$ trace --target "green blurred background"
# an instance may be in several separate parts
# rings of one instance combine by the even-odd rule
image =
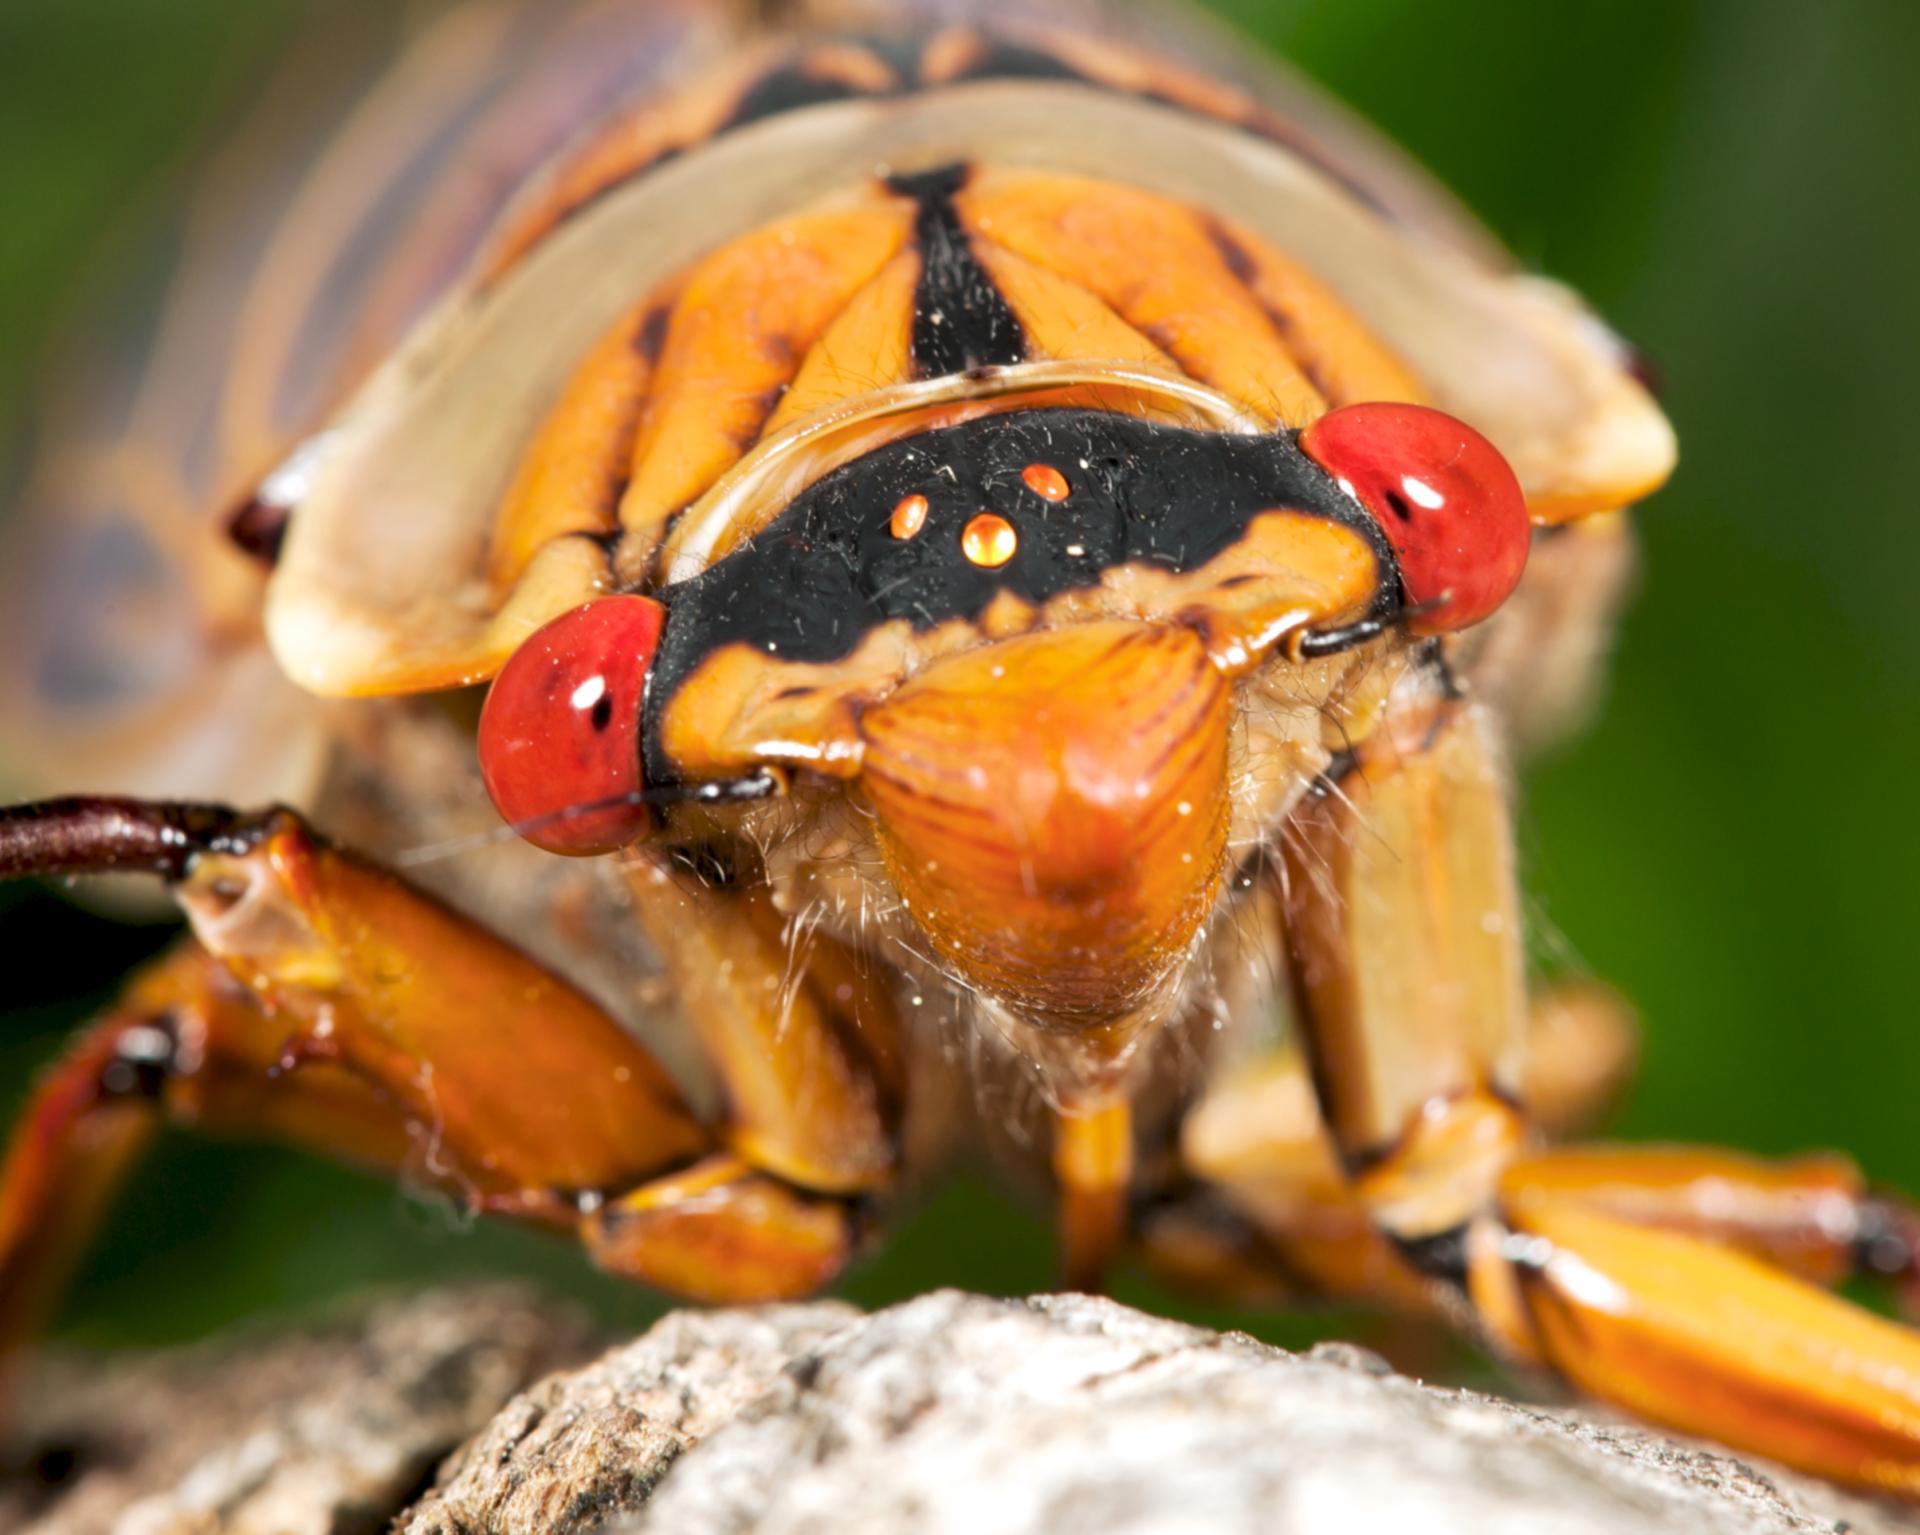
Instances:
[[[1920,519],[1912,495],[1920,476],[1920,287],[1912,273],[1920,238],[1919,7],[1906,0],[1615,0],[1547,5],[1525,0],[1216,0],[1217,8],[1331,86],[1448,180],[1531,264],[1574,284],[1659,361],[1684,448],[1681,476],[1642,516],[1648,573],[1623,637],[1609,707],[1585,741],[1528,774],[1521,830],[1538,921],[1581,963],[1634,996],[1648,1019],[1643,1078],[1618,1127],[1623,1135],[1716,1141],[1773,1153],[1834,1144],[1855,1152],[1876,1177],[1920,1190],[1920,1041],[1912,998],[1920,838],[1914,808],[1920,737]],[[169,193],[162,173],[286,21],[288,0],[0,0],[0,414],[27,403],[37,362],[86,273],[111,263],[111,241]],[[477,1272],[535,1274],[627,1325],[645,1318],[649,1300],[593,1275],[573,1253],[279,1151],[199,1145],[173,1136],[143,1172],[76,1286],[63,1329],[96,1342],[150,1341],[194,1334],[253,1311],[306,1303],[375,1281]],[[90,923],[39,893],[0,892],[0,1116],[10,1117],[31,1076],[98,995],[92,984],[153,946],[155,934]],[[1044,1226],[976,1181],[934,1200],[846,1289],[870,1303],[946,1282],[1012,1292],[1044,1287],[1051,1272]],[[1297,1342],[1303,1324],[1266,1319],[1255,1330]],[[1130,1284],[1128,1298],[1174,1310],[1174,1300]]]

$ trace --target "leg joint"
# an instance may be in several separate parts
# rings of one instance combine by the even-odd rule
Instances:
[[[112,1051],[98,1072],[98,1088],[104,1100],[158,1101],[170,1081],[183,1074],[180,1034],[177,1019],[168,1012],[124,1027],[114,1037]]]

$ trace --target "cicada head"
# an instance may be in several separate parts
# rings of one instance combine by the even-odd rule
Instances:
[[[1245,692],[1302,663],[1303,639],[1327,651],[1473,623],[1510,591],[1525,557],[1529,523],[1512,473],[1483,437],[1435,410],[1350,407],[1305,434],[1179,413],[1138,380],[1132,409],[1099,408],[1046,364],[971,380],[972,396],[933,410],[914,392],[884,429],[867,420],[851,449],[795,492],[791,478],[748,468],[661,553],[672,578],[656,594],[595,601],[543,628],[499,674],[483,720],[480,748],[497,805],[543,847],[598,852],[648,831],[644,795],[784,766],[840,782],[862,812],[913,948],[934,954],[957,980],[1045,1030],[1084,1030],[1147,1014],[1169,998],[1220,902],[1240,788],[1271,775],[1236,742]],[[1288,688],[1306,695],[1334,672],[1303,673]],[[1394,506],[1408,497],[1420,522],[1403,528]]]
[[[929,669],[866,716],[862,790],[872,807],[887,872],[932,948],[960,978],[1032,1022],[1055,1029],[1099,1028],[1151,1006],[1188,954],[1217,900],[1227,863],[1231,690],[1196,631],[1179,626],[1108,621],[1033,633],[958,655]]]

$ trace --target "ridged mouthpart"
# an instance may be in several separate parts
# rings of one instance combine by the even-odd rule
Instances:
[[[1109,622],[1031,634],[975,650],[936,665],[865,717],[863,787],[877,814],[880,844],[890,875],[936,952],[957,975],[1039,1027],[1078,1031],[1116,1023],[1148,1008],[1175,979],[1220,890],[1228,816],[1229,688],[1196,634],[1186,628]]]

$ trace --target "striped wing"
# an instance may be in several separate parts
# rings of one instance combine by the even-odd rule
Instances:
[[[177,212],[146,246],[136,288],[152,291],[132,324],[118,305],[48,395],[22,501],[8,518],[0,566],[0,770],[9,793],[85,788],[257,800],[304,797],[324,752],[325,714],[283,679],[259,639],[263,571],[226,538],[226,524],[274,469],[341,404],[468,264],[506,202],[546,158],[623,99],[728,48],[734,8],[683,0],[480,0],[439,10],[367,0],[325,0],[261,84],[257,107],[217,136]],[[272,541],[273,508],[257,507],[254,535]]]

